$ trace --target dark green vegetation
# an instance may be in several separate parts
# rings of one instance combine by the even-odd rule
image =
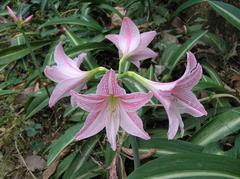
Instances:
[[[239,97],[240,85],[240,4],[237,0],[214,1],[200,0],[167,0],[163,1],[147,0],[119,0],[81,0],[31,0],[26,1],[8,0],[0,3],[0,128],[0,177],[10,177],[19,176],[19,178],[35,177],[56,178],[104,178],[109,177],[109,170],[115,154],[111,150],[105,139],[105,131],[96,136],[80,142],[74,142],[74,135],[81,127],[87,115],[84,111],[69,106],[69,98],[65,98],[52,109],[48,108],[48,95],[45,88],[51,91],[54,84],[39,73],[48,65],[53,64],[53,51],[59,40],[63,43],[68,55],[75,57],[81,52],[87,52],[88,56],[82,67],[87,71],[100,65],[109,68],[117,69],[118,59],[117,49],[103,37],[110,33],[117,33],[121,24],[121,19],[124,15],[128,16],[138,24],[141,31],[155,30],[159,33],[152,43],[152,49],[160,54],[156,60],[147,60],[142,63],[140,73],[147,78],[162,81],[171,81],[180,77],[184,70],[185,56],[186,52],[190,50],[195,54],[199,62],[203,65],[204,75],[200,83],[194,88],[194,92],[202,102],[208,112],[208,116],[199,118],[183,115],[185,126],[185,136],[177,140],[167,141],[166,136],[168,125],[168,119],[163,109],[154,100],[139,112],[144,122],[145,128],[151,135],[152,139],[148,141],[138,140],[141,162],[141,166],[133,172],[132,154],[128,138],[124,141],[122,150],[118,151],[119,157],[118,170],[119,178],[129,174],[129,178],[187,178],[240,178],[240,101]],[[25,17],[33,13],[33,20],[24,27],[25,38],[6,13],[6,5],[10,5],[14,10]],[[145,90],[142,86],[126,80],[122,82],[129,91]],[[87,93],[95,91],[95,87],[99,80],[99,76],[88,84]],[[37,65],[30,54],[32,49],[36,57]],[[30,44],[31,50],[26,42],[26,37]]]

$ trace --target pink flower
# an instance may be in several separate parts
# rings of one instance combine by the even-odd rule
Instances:
[[[31,20],[33,16],[33,15],[28,16],[25,20],[24,19],[23,21],[21,16],[19,17],[17,17],[12,9],[8,6],[7,5],[7,10],[9,15],[11,16],[14,21],[14,22],[18,23],[16,22],[26,23],[30,21],[31,21]]]
[[[132,63],[136,65],[139,69],[141,59],[142,60],[144,60],[149,58],[153,58],[157,56],[157,53],[156,53],[147,47],[156,35],[156,32],[154,31],[145,32],[140,34],[140,33],[137,27],[128,17],[124,17],[120,31],[119,35],[114,34],[106,35],[106,38],[112,42],[118,48],[119,52],[119,58],[126,57],[130,59]]]
[[[180,114],[187,113],[195,117],[199,117],[207,114],[207,113],[202,104],[198,100],[195,95],[190,90],[198,83],[202,76],[202,68],[200,64],[196,60],[195,56],[189,51],[187,54],[187,66],[185,72],[181,78],[173,82],[165,83],[156,82],[148,80],[139,76],[138,77],[138,81],[142,83],[146,88],[153,92],[154,96],[162,103],[167,113],[169,121],[169,125],[168,136],[169,139],[173,139],[177,133],[179,126],[181,130],[182,137],[184,133],[184,124]]]
[[[60,43],[56,46],[54,54],[54,59],[57,65],[53,66],[47,66],[44,71],[45,74],[48,78],[57,83],[56,87],[53,91],[49,100],[49,106],[51,107],[56,104],[57,101],[66,96],[69,96],[69,92],[72,90],[79,90],[83,88],[86,84],[87,80],[90,78],[91,72],[92,71],[81,71],[79,68],[80,65],[85,58],[86,54],[84,53],[80,54],[78,57],[73,60],[68,57],[64,52],[62,45]]]
[[[128,94],[126,94],[125,90],[118,85],[115,75],[115,73],[113,70],[109,70],[103,77],[99,84],[98,83],[96,94],[79,94],[71,90],[71,102],[73,106],[78,106],[83,109],[90,113],[89,114],[81,130],[75,136],[76,140],[81,140],[87,138],[96,134],[106,127],[106,132],[108,140],[110,143],[113,150],[116,150],[116,136],[118,132],[120,126],[127,132],[132,135],[137,136],[146,140],[150,138],[148,134],[144,131],[143,126],[142,120],[138,116],[136,112],[142,106],[149,101],[152,96],[152,93],[143,93],[139,92]]]

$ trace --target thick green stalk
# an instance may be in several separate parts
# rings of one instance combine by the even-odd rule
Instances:
[[[127,71],[130,64],[129,64],[128,60],[128,56],[124,56],[120,59],[119,63],[119,67],[118,72],[119,74],[123,73]]]
[[[140,166],[139,151],[138,147],[137,138],[134,136],[130,135],[129,138],[130,136],[130,140],[132,148],[133,153],[134,165],[134,170],[135,170]]]
[[[124,73],[120,75],[119,74],[119,78],[129,78],[133,79],[138,82],[145,87],[147,86],[147,83],[145,82],[149,81],[149,80],[145,78],[140,75],[139,75],[136,73],[132,71],[129,71]]]

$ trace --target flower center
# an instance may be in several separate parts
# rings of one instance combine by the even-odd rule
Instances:
[[[109,106],[109,110],[112,112],[115,112],[118,106],[119,99],[118,98],[118,97],[112,95],[108,97]]]

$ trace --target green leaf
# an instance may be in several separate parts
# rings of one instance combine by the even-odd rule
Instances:
[[[169,63],[175,54],[175,52],[182,46],[178,44],[170,44],[168,45],[167,45],[163,52],[161,56],[160,65],[164,65],[162,66],[170,68],[169,65]]]
[[[25,56],[29,54],[30,54],[30,52],[26,45],[18,45],[20,46],[15,46],[4,49],[0,51],[0,65],[3,65],[8,64],[19,59],[20,59]],[[42,40],[44,41],[40,41],[31,43],[31,46],[33,50],[36,50],[44,46],[49,44],[51,42],[48,40]]]
[[[79,38],[79,37],[70,30],[66,28],[65,29],[65,33],[67,37],[70,41],[73,46],[76,46],[81,45],[85,43],[87,43],[87,41]]]
[[[48,26],[61,24],[62,25],[66,24],[71,25],[78,25],[90,28],[91,29],[96,30],[101,32],[103,29],[96,21],[92,20],[88,21],[90,20],[81,19],[76,17],[69,17],[67,18],[58,18],[52,19],[41,25],[39,28],[42,28]]]
[[[228,47],[226,42],[218,35],[217,35],[209,32],[205,34],[201,40],[206,44],[210,46],[211,47],[213,47],[215,51],[219,54],[223,56],[227,56],[225,55],[228,54]]]
[[[26,115],[27,115],[26,117],[27,119],[31,117],[40,111],[48,105],[48,103],[49,99],[46,93],[42,93],[42,94],[34,98],[28,106],[26,110]]]
[[[153,80],[154,74],[154,69],[152,64],[148,69],[147,72],[147,77],[148,79]]]
[[[41,11],[43,12],[48,3],[48,0],[41,0]]]
[[[14,94],[18,92],[15,90],[0,90],[0,96],[9,95],[10,94]]]
[[[84,168],[85,163],[89,157],[90,153],[92,152],[100,137],[101,136],[97,136],[89,140],[88,141],[84,146],[82,150],[81,154],[78,155],[71,164],[67,171],[65,173],[63,177],[64,178],[68,179],[77,178],[75,177],[74,177],[83,166]]]
[[[172,16],[172,18],[177,16],[178,14],[186,9],[187,9],[192,6],[198,4],[202,2],[204,2],[207,0],[189,0],[185,2],[179,6]]]
[[[77,152],[72,152],[71,154],[64,158],[58,166],[56,171],[53,177],[54,179],[56,178],[60,178],[60,177],[67,169],[69,167],[76,156],[77,154]]]
[[[226,91],[223,85],[219,85],[219,83],[209,77],[205,75],[204,74],[201,80],[193,89],[193,91],[199,91],[207,89],[215,90],[216,93],[216,91],[221,92],[226,92]]]
[[[232,179],[238,179],[240,176],[240,161],[226,157],[222,156],[206,154],[196,154],[192,153],[190,154],[180,154],[166,155],[158,158],[147,163],[143,165],[138,168],[128,176],[128,179],[134,179],[138,178],[145,179],[145,178],[149,179],[153,178],[170,179],[176,178],[181,179],[194,179],[198,178],[207,179],[211,179],[215,178],[217,179],[221,178]]]
[[[220,78],[217,73],[209,64],[205,63],[202,65],[204,69],[210,76],[212,80],[216,82],[219,86],[223,86],[223,84]]]
[[[74,137],[77,132],[81,129],[82,125],[82,123],[79,123],[75,125],[66,130],[64,134],[52,144],[51,144],[48,156],[47,165],[49,166],[56,158],[61,152],[63,149],[67,147],[70,143],[74,141]]]
[[[75,57],[75,56],[79,55],[79,53],[83,52],[87,52],[95,50],[107,50],[111,51],[111,48],[106,44],[101,42],[97,43],[98,42],[91,42],[93,43],[88,43],[80,45],[79,45],[68,50],[67,51],[66,53],[71,57]]]
[[[208,2],[213,9],[220,15],[225,18],[225,19],[239,30],[240,30],[240,9],[234,6],[227,3],[222,2],[218,1],[211,1],[209,0]]]
[[[89,48],[90,47],[89,44],[84,41],[79,39],[74,33],[69,30],[66,29],[66,34],[69,39],[74,46],[82,46],[82,47],[86,46],[87,43]],[[87,59],[83,61],[83,63],[87,68],[89,70],[93,69],[97,67],[97,61],[96,63],[95,59],[91,58],[92,59],[88,58],[91,56],[88,54]]]
[[[87,161],[86,161],[82,167],[82,168],[77,171],[73,178],[73,179],[77,178],[78,179],[91,179],[97,176],[106,172],[103,168],[96,165],[96,163],[94,163],[91,159]]]
[[[182,57],[186,54],[186,52],[190,50],[198,41],[200,39],[208,32],[206,31],[201,31],[194,34],[194,35],[183,44],[173,53],[171,58],[169,60],[167,66],[170,70],[172,73],[172,71],[178,63]]]
[[[105,9],[111,11],[111,12],[117,14],[122,20],[123,18],[123,16],[118,10],[111,6],[107,4],[103,4],[99,5],[100,10],[101,9]]]
[[[1,24],[0,28],[0,32],[6,31],[10,29],[15,27],[16,29],[16,24],[14,23],[4,23],[6,24]]]
[[[235,132],[240,129],[240,107],[236,108],[235,108],[223,113],[223,114],[218,115],[215,117],[208,123],[198,131],[197,132],[191,139],[191,142],[195,143],[193,144],[203,145],[203,146],[208,144],[219,140],[224,138],[226,136]]]
[[[156,155],[159,156],[171,154],[182,153],[187,153],[194,152],[198,153],[202,152],[203,148],[203,147],[187,142],[178,140],[170,140],[162,138],[151,138],[151,139],[146,141],[140,140],[139,145],[139,151],[142,152],[147,152],[151,149],[155,149],[156,151]]]

